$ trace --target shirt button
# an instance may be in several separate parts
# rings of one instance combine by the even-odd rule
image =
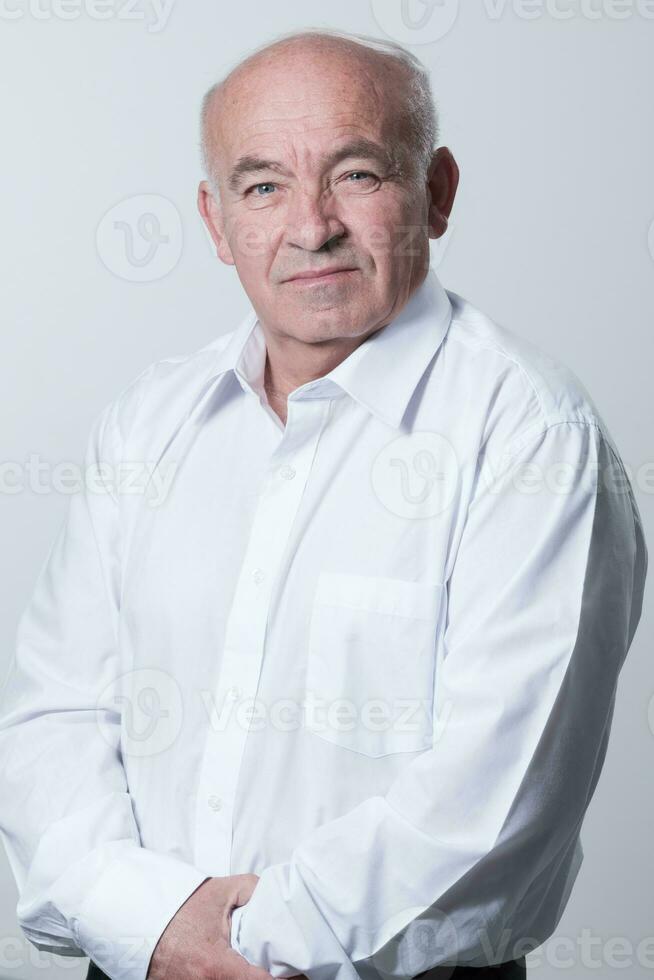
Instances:
[[[259,584],[264,580],[265,576],[265,572],[261,568],[257,568],[252,572],[252,577],[255,583]]]
[[[240,687],[234,685],[227,690],[227,697],[231,699],[235,699],[239,698],[242,692]]]
[[[215,811],[219,811],[222,807],[223,802],[221,798],[215,795],[210,795],[207,801],[210,808]]]
[[[280,469],[280,475],[283,479],[288,480],[292,480],[296,474],[296,470],[291,466],[285,463]]]

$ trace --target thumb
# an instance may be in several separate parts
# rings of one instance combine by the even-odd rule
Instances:
[[[228,943],[231,930],[231,922],[233,910],[247,903],[253,893],[259,878],[256,874],[230,875],[230,887],[229,894],[223,905],[221,915],[221,930],[222,936]]]
[[[259,880],[259,876],[255,874],[243,874],[232,876],[236,888],[232,896],[233,907],[237,907],[246,904],[251,897]]]

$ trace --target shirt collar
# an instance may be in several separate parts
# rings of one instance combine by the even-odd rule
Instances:
[[[303,385],[290,396],[293,400],[308,397],[338,397],[347,394],[384,422],[399,428],[409,402],[424,372],[444,339],[451,319],[452,309],[450,301],[434,270],[430,268],[424,281],[414,292],[396,318],[362,342],[352,353],[327,374]],[[212,376],[223,376],[233,371],[243,389],[262,395],[266,352],[265,337],[255,310],[251,308],[234,332],[226,345],[216,356]]]

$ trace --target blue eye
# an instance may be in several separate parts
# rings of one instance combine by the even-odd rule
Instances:
[[[361,171],[356,171],[349,174],[348,177],[362,176],[365,177],[373,177],[374,175],[369,172]],[[360,182],[358,181],[353,181],[356,182]]]
[[[251,188],[250,188],[248,192],[254,190],[258,190],[265,187],[274,187],[275,185],[269,182],[260,183],[255,185]],[[268,196],[270,195],[264,194],[260,194],[257,196]]]

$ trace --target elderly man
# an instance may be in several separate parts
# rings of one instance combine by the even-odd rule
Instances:
[[[590,396],[571,371],[443,288],[429,264],[429,239],[444,235],[457,186],[458,168],[446,147],[436,148],[436,120],[428,79],[419,62],[398,46],[336,32],[307,31],[279,39],[248,57],[206,95],[202,120],[208,179],[199,188],[199,207],[223,262],[234,265],[252,306],[242,323],[193,354],[166,358],[148,367],[104,409],[92,428],[86,461],[99,466],[104,488],[75,497],[19,626],[17,653],[4,696],[0,742],[3,837],[20,892],[17,915],[27,938],[39,948],[92,957],[88,976],[126,980],[304,977],[320,979],[525,976],[525,954],[550,936],[559,922],[583,857],[579,832],[605,758],[618,676],[639,620],[647,559],[638,510],[616,447]],[[109,477],[127,459],[175,467],[167,499],[117,491]]]

